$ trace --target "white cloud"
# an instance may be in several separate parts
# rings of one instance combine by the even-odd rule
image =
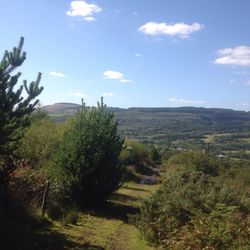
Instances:
[[[243,66],[250,66],[250,47],[246,46],[237,46],[239,47],[231,48],[227,48],[221,49],[217,51],[218,58],[213,62],[216,64],[228,65]]]
[[[234,79],[230,79],[229,82],[231,84],[235,83],[237,81]]]
[[[108,70],[103,73],[103,78],[109,79],[118,80],[121,82],[125,83],[127,82],[131,82],[131,80],[125,78],[124,74],[120,72],[111,70]]]
[[[143,33],[147,35],[154,36],[166,35],[169,36],[177,36],[181,38],[188,38],[191,33],[201,30],[201,29],[205,26],[198,23],[194,23],[190,25],[183,23],[168,24],[163,22],[162,23],[152,22],[148,22],[139,28],[138,30]]]
[[[67,76],[66,75],[60,72],[56,72],[52,71],[53,72],[48,73],[52,76],[63,78]]]
[[[136,57],[141,57],[141,54],[140,53],[136,53],[135,56]]]
[[[70,5],[70,10],[69,10],[65,13],[70,16],[76,17],[80,17],[79,16],[84,18],[84,20],[89,21],[93,21],[97,20],[92,16],[96,13],[98,13],[102,11],[102,8],[95,4],[89,4],[85,1],[81,0],[76,0],[78,1],[72,1]]]
[[[119,80],[123,79],[124,75],[123,73],[116,71],[110,70],[108,70],[104,72],[103,75],[104,78]]]
[[[176,103],[174,104],[186,105],[184,106],[188,105],[192,105],[196,106],[197,105],[204,104],[205,102],[200,100],[196,100],[188,99],[179,98],[171,97],[170,99],[169,97],[169,102]]]
[[[85,98],[90,97],[82,91],[76,91],[74,92],[69,92],[68,91],[67,96],[78,97]]]
[[[106,92],[102,94],[102,96],[107,97],[113,97],[114,95],[114,94],[110,92]]]
[[[121,79],[120,82],[125,83],[131,82],[131,80],[127,79]]]

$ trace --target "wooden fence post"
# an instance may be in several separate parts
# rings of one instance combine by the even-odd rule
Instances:
[[[49,189],[50,183],[51,182],[47,181],[45,187],[43,194],[42,202],[41,211],[41,216],[44,217],[46,205],[47,197]]]

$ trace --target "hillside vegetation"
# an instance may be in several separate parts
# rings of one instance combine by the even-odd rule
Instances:
[[[0,250],[17,249],[23,250],[34,249],[74,249],[141,250],[162,249],[227,250],[250,249],[250,162],[248,158],[248,146],[250,142],[249,113],[229,110],[194,108],[135,108],[127,109],[107,108],[102,99],[95,107],[87,107],[82,99],[82,106],[63,103],[41,109],[37,107],[38,101],[37,96],[44,90],[39,85],[41,74],[29,85],[25,83],[18,89],[14,88],[21,74],[13,74],[13,70],[24,63],[26,54],[22,52],[23,38],[21,38],[19,46],[11,52],[6,51],[0,65],[0,213]],[[21,96],[23,87],[27,91],[26,99]]]
[[[184,107],[178,108],[131,108],[127,109],[115,108],[107,108],[113,112],[118,120],[119,124],[118,130],[121,135],[130,138],[149,143],[160,144],[173,149],[191,149],[204,148],[206,143],[210,143],[210,150],[218,154],[226,154],[231,157],[242,158],[249,158],[250,142],[250,112],[236,111],[228,109],[204,108]],[[80,105],[68,103],[59,103],[43,107],[55,121],[64,121],[67,117],[75,115]]]
[[[216,249],[220,250],[237,249],[249,249],[250,245],[250,204],[249,193],[250,181],[249,170],[249,162],[246,164],[218,160],[211,156],[206,155],[200,152],[193,152],[179,153],[171,157],[167,162],[163,179],[161,186],[150,198],[143,201],[140,209],[141,213],[134,217],[134,223],[139,228],[146,239],[157,246],[166,249],[193,249],[197,250],[204,249]]]

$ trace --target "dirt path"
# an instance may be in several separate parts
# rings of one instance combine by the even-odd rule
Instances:
[[[129,245],[128,245],[130,238],[130,234],[131,226],[127,224],[123,223],[118,228],[116,232],[113,236],[111,240],[110,244],[109,244],[107,249],[112,250],[129,250]]]
[[[153,250],[154,248],[149,246],[146,242],[141,236],[139,229],[123,220],[113,235],[108,245],[107,246],[107,250]],[[111,200],[113,204],[116,203],[122,206],[129,206],[135,209],[140,207],[140,199],[148,197],[157,187],[157,186],[132,183],[127,183],[120,189],[116,193]]]
[[[140,233],[138,229],[132,225],[124,223],[118,227],[118,228],[116,232],[113,236],[110,243],[107,247],[107,250],[152,250],[155,249],[149,246],[148,246],[146,242],[142,239]]]

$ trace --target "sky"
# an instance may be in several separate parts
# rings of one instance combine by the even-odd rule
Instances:
[[[1,32],[0,47],[0,54],[6,49],[10,50],[17,45],[21,35],[25,38],[24,49],[27,53],[27,59],[19,69],[22,73],[21,80],[26,79],[30,82],[35,80],[38,72],[42,72],[41,85],[45,87],[43,93],[39,97],[42,105],[46,105],[61,102],[81,103],[83,97],[87,105],[95,105],[102,95],[105,103],[109,106],[126,108],[131,107],[166,107],[189,106],[227,108],[250,111],[250,0],[107,0],[89,0],[85,1],[57,0],[0,0],[0,28]]]

